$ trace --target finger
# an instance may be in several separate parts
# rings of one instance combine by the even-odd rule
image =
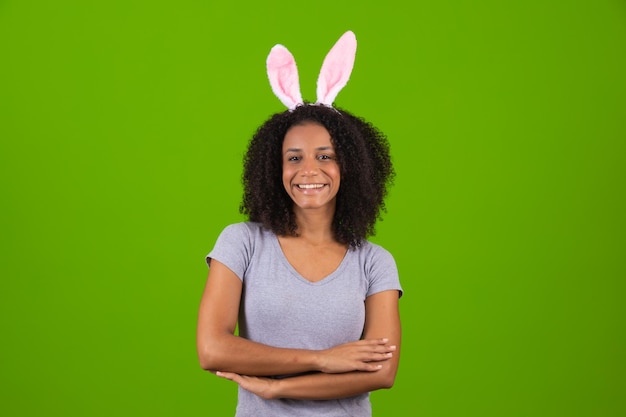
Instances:
[[[358,345],[361,349],[368,350],[372,350],[378,352],[387,352],[396,350],[396,345],[390,345],[388,339],[384,338],[380,339],[371,339],[359,341],[362,342]]]
[[[382,355],[395,352],[397,348],[395,345],[361,345],[358,350],[358,354],[367,356],[371,355],[375,356]]]
[[[218,376],[222,378],[227,379],[233,381],[241,376],[238,376],[240,375],[234,373],[228,372],[217,371],[216,374]]]
[[[366,363],[362,363],[360,367],[357,369],[360,371],[370,372],[374,372],[378,371],[382,369],[382,365],[378,364]]]
[[[371,353],[361,358],[362,361],[366,363],[373,362],[380,362],[388,360],[393,357],[393,352],[388,352],[384,353]]]
[[[380,345],[374,348],[374,352],[382,354],[391,353],[395,351],[396,350],[396,346],[394,345]]]
[[[376,339],[365,339],[360,341],[361,344],[376,345],[383,345],[388,343],[390,339],[386,338],[378,338]]]
[[[393,352],[397,349],[395,345],[371,345],[369,346],[365,346],[362,348],[364,352],[365,351],[379,354],[390,353],[388,352]]]

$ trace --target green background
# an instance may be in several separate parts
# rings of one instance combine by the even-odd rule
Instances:
[[[316,77],[325,53],[346,29],[355,31],[359,44],[353,76],[335,103],[370,120],[388,134],[398,176],[375,240],[395,255],[406,294],[401,301],[404,334],[401,364],[395,388],[371,395],[376,416],[586,416],[626,416],[625,277],[626,3],[616,0],[570,1],[395,1],[237,2],[188,0],[4,1],[0,2],[0,261],[0,414],[8,416],[233,416],[236,386],[199,369],[195,351],[196,313],[207,270],[203,260],[223,226],[239,220],[241,158],[250,135],[269,115],[284,109],[271,91],[265,73],[265,57],[275,43],[285,44],[297,58],[304,98],[314,100]]]

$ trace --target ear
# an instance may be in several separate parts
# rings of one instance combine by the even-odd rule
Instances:
[[[298,73],[294,57],[283,45],[275,45],[271,50],[267,59],[267,71],[270,84],[274,93],[286,107],[292,110],[299,104],[303,103],[300,91]]]
[[[349,31],[342,35],[326,56],[319,75],[317,83],[317,103],[331,106],[337,95],[346,84],[349,79],[353,68],[356,51],[356,38],[353,32]]]

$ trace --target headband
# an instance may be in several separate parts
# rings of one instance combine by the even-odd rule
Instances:
[[[327,54],[323,62],[317,82],[317,100],[315,104],[320,104],[332,107],[333,102],[338,94],[348,81],[353,68],[356,51],[356,39],[353,32],[347,31],[339,39]],[[293,110],[299,105],[304,104],[300,91],[299,78],[294,57],[284,45],[277,44],[271,50],[267,58],[267,71],[270,84],[274,93],[289,110]]]

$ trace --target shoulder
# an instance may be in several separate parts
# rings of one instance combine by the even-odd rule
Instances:
[[[264,233],[266,231],[260,223],[252,222],[240,222],[238,223],[233,223],[226,226],[222,229],[221,235],[232,235],[243,236],[247,235],[250,236]]]
[[[225,242],[229,242],[233,244],[240,245],[242,244],[247,247],[254,246],[256,242],[264,242],[273,236],[273,232],[263,227],[262,224],[254,222],[240,222],[227,225],[221,232],[218,238],[218,241]]]
[[[398,290],[401,298],[403,292],[399,278],[399,272],[394,257],[388,250],[381,246],[365,240],[359,249],[362,253],[360,260],[364,272],[369,282],[368,296],[386,290]]]
[[[390,262],[395,263],[393,255],[386,249],[382,246],[374,243],[367,240],[364,240],[358,248],[354,249],[359,255],[363,260],[378,261]]]
[[[251,222],[241,222],[227,225],[220,233],[212,250],[207,256],[207,262],[210,266],[211,259],[216,259],[227,266],[240,277],[242,277],[248,265],[254,257],[259,255],[265,248],[271,246],[264,244],[269,241],[271,233],[263,228],[260,224]]]
[[[353,249],[357,252],[358,260],[367,276],[389,275],[393,275],[397,276],[398,272],[395,260],[392,254],[385,248],[369,241],[363,241],[360,247]]]

